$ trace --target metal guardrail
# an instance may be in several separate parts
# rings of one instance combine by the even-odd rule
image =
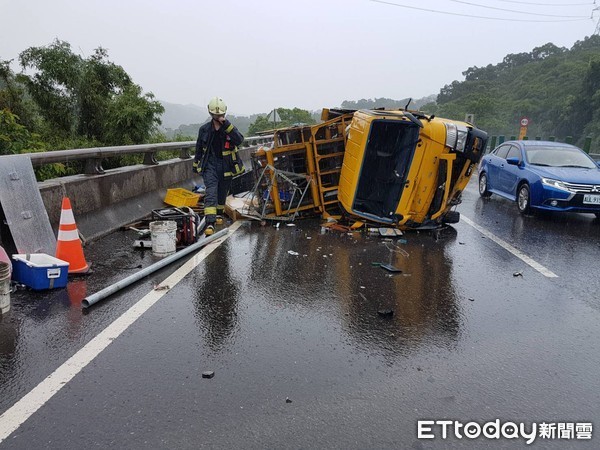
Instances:
[[[160,151],[175,151],[180,150],[180,159],[187,159],[191,158],[189,150],[195,148],[196,141],[185,141],[181,142],[102,147],[51,151],[34,153],[27,153],[21,154],[30,158],[33,166],[38,167],[47,164],[77,161],[85,161],[84,170],[85,174],[95,175],[104,173],[102,166],[102,160],[110,157],[121,156],[127,154],[144,154],[143,165],[157,165],[156,153]],[[267,135],[265,136],[254,136],[245,138],[241,148],[248,147],[272,142],[274,135]]]

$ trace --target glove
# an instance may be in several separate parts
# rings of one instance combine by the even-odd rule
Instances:
[[[200,173],[201,171],[200,162],[196,160],[194,160],[193,164],[192,169],[194,173]]]

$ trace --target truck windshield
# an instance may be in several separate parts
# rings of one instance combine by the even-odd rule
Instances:
[[[419,136],[419,128],[411,122],[387,120],[377,120],[372,122],[368,143],[365,152],[355,198],[354,208],[356,212],[369,214],[391,220],[400,199],[410,164]]]

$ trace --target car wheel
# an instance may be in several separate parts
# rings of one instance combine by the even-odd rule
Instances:
[[[492,194],[488,189],[488,185],[487,176],[485,172],[484,172],[480,174],[479,181],[479,193],[481,197],[486,198],[491,196]]]
[[[521,214],[529,214],[531,210],[530,203],[530,190],[529,185],[525,183],[520,186],[518,190],[516,199],[518,208]]]

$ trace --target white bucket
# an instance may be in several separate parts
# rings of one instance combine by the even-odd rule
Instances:
[[[9,264],[0,260],[0,313],[5,314],[10,310],[10,286],[11,268]]]
[[[159,256],[166,256],[175,252],[176,250],[176,239],[177,223],[174,221],[157,221],[149,223],[149,228],[151,232],[152,248],[153,254]]]

